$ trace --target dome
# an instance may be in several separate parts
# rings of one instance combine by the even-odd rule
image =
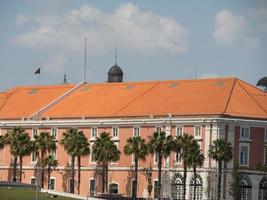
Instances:
[[[122,82],[123,80],[123,72],[121,68],[116,64],[110,68],[108,72],[108,82]]]

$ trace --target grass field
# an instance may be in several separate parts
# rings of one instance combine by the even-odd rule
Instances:
[[[11,190],[4,188],[0,188],[0,200],[35,200],[36,195],[35,190],[29,189],[15,189]],[[76,199],[64,197],[58,196],[56,198],[46,197],[44,193],[39,192],[38,195],[38,200],[53,200],[51,199],[60,200],[76,200]]]

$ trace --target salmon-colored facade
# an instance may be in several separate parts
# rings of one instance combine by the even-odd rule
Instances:
[[[57,141],[62,140],[62,134],[69,128],[74,127],[82,130],[92,146],[96,138],[92,136],[92,129],[97,130],[97,137],[102,132],[108,132],[112,135],[112,129],[117,128],[118,136],[112,138],[122,153],[118,162],[109,164],[109,186],[112,191],[131,197],[132,181],[134,177],[134,168],[131,156],[123,155],[123,148],[128,138],[134,136],[134,129],[138,127],[140,136],[147,141],[150,135],[160,126],[166,133],[174,136],[178,134],[187,133],[193,135],[198,142],[205,157],[204,165],[198,169],[198,194],[197,199],[212,199],[216,193],[215,181],[216,173],[216,162],[208,157],[209,146],[218,138],[224,138],[233,145],[234,153],[234,160],[225,165],[222,188],[222,199],[232,199],[229,195],[229,188],[231,181],[231,171],[236,162],[241,171],[246,174],[244,182],[246,184],[247,199],[264,199],[266,190],[260,186],[267,179],[265,174],[257,167],[267,165],[266,145],[267,139],[267,94],[259,89],[237,78],[222,78],[216,79],[138,82],[87,84],[51,86],[35,86],[19,87],[0,93],[0,134],[4,135],[9,129],[19,126],[25,129],[32,138],[33,128],[38,132],[47,131],[52,133],[52,128],[56,133]],[[183,170],[181,162],[176,159],[176,155],[173,151],[169,157],[163,159],[163,183],[162,196],[174,199],[180,199]],[[81,186],[81,196],[94,196],[101,192],[101,168],[92,160],[91,156],[82,157]],[[61,144],[57,144],[56,158],[60,165],[52,172],[53,186],[56,191],[70,192],[70,159]],[[138,197],[148,197],[148,183],[143,171],[152,167],[153,186],[157,180],[157,163],[154,155],[149,155],[145,161],[139,161]],[[0,180],[12,180],[13,159],[9,151],[9,145],[0,151]],[[39,175],[36,166],[37,161],[32,155],[23,157],[23,183],[33,183]],[[187,187],[187,200],[192,198],[192,169],[188,169],[188,177],[186,181]],[[76,164],[75,179],[75,193],[77,193],[77,166]],[[49,181],[45,179],[45,189]],[[152,197],[157,194],[152,191]]]

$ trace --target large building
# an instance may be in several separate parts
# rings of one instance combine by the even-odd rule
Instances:
[[[112,68],[113,72],[120,77],[109,77],[109,82],[93,84],[81,83],[76,85],[72,84],[43,86],[29,86],[17,87],[0,93],[0,134],[4,134],[10,129],[18,126],[22,127],[32,136],[42,131],[49,131],[60,141],[63,132],[72,127],[82,130],[92,145],[101,132],[109,132],[112,138],[122,152],[128,138],[138,135],[146,139],[156,130],[161,129],[174,136],[186,133],[193,135],[200,145],[205,158],[203,166],[197,169],[197,199],[213,199],[216,192],[217,163],[208,156],[209,145],[218,138],[223,138],[232,144],[234,151],[234,159],[224,166],[222,185],[222,199],[231,199],[229,192],[233,162],[237,163],[239,170],[245,174],[241,182],[243,199],[257,199],[262,200],[267,198],[267,175],[256,167],[267,165],[267,93],[237,78],[226,78],[187,80],[134,82],[116,82],[122,80],[122,71]],[[131,196],[133,179],[133,162],[131,156],[127,156],[122,153],[118,162],[109,164],[109,188],[111,192]],[[178,199],[182,196],[183,172],[181,161],[175,153],[171,153],[170,157],[163,161],[163,196]],[[101,192],[101,171],[91,156],[82,157],[81,195],[94,195]],[[70,188],[70,160],[62,145],[58,144],[56,154],[59,165],[52,173],[50,182],[54,190],[68,192]],[[153,186],[157,184],[157,156],[150,155],[145,161],[140,161],[138,191],[138,197],[148,197],[147,182],[144,172],[144,168],[152,168]],[[13,159],[9,152],[9,148],[7,145],[0,153],[0,180],[12,180]],[[33,153],[23,159],[23,183],[36,183],[37,172],[36,167],[37,160],[36,155]],[[192,171],[190,168],[186,182],[187,186],[187,199],[191,199],[193,185]],[[45,188],[49,182],[45,180]],[[157,195],[153,191],[151,195]]]

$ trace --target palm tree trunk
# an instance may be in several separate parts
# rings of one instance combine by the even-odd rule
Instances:
[[[71,159],[71,172],[72,182],[71,193],[75,194],[74,193],[74,178],[75,174],[74,167],[75,160],[75,156],[72,156]]]
[[[162,155],[159,151],[158,169],[158,192],[157,190],[158,194],[158,199],[161,200],[161,175],[162,161]]]
[[[48,164],[48,187],[46,188],[50,189],[50,180],[51,172],[51,168]]]
[[[218,161],[218,169],[219,175],[218,176],[217,191],[217,200],[220,200],[221,192],[221,183],[222,169],[222,161]]]
[[[197,176],[196,170],[196,166],[194,163],[193,167],[194,179],[194,187],[193,200],[197,199],[196,198],[196,174]]]
[[[184,161],[184,170],[183,175],[184,179],[183,186],[183,200],[187,199],[185,198],[186,196],[186,186],[187,172],[187,165]]]
[[[138,174],[138,158],[135,154],[135,159],[134,157],[135,161],[135,177],[134,184],[133,199],[135,200],[137,197],[137,188]]]
[[[106,170],[105,174],[106,178],[105,176],[105,185],[106,183],[105,188],[107,194],[109,190],[108,189],[108,164],[106,164],[106,168],[105,172]]]
[[[81,179],[80,181],[81,167],[81,157],[79,156],[77,157],[78,161],[78,186],[77,184],[78,196],[80,193],[80,185]]]
[[[22,162],[23,157],[20,155],[19,157],[20,161],[20,166],[19,177],[19,181],[21,184],[22,180],[22,166],[23,160]]]
[[[17,168],[17,156],[14,156],[14,162],[13,175],[13,182],[16,182],[16,178]]]
[[[102,166],[102,193],[105,193],[105,167],[103,163]]]
[[[44,166],[42,166],[41,179],[41,187],[44,188]],[[44,151],[43,149],[41,152],[41,162],[43,162],[45,152]]]

